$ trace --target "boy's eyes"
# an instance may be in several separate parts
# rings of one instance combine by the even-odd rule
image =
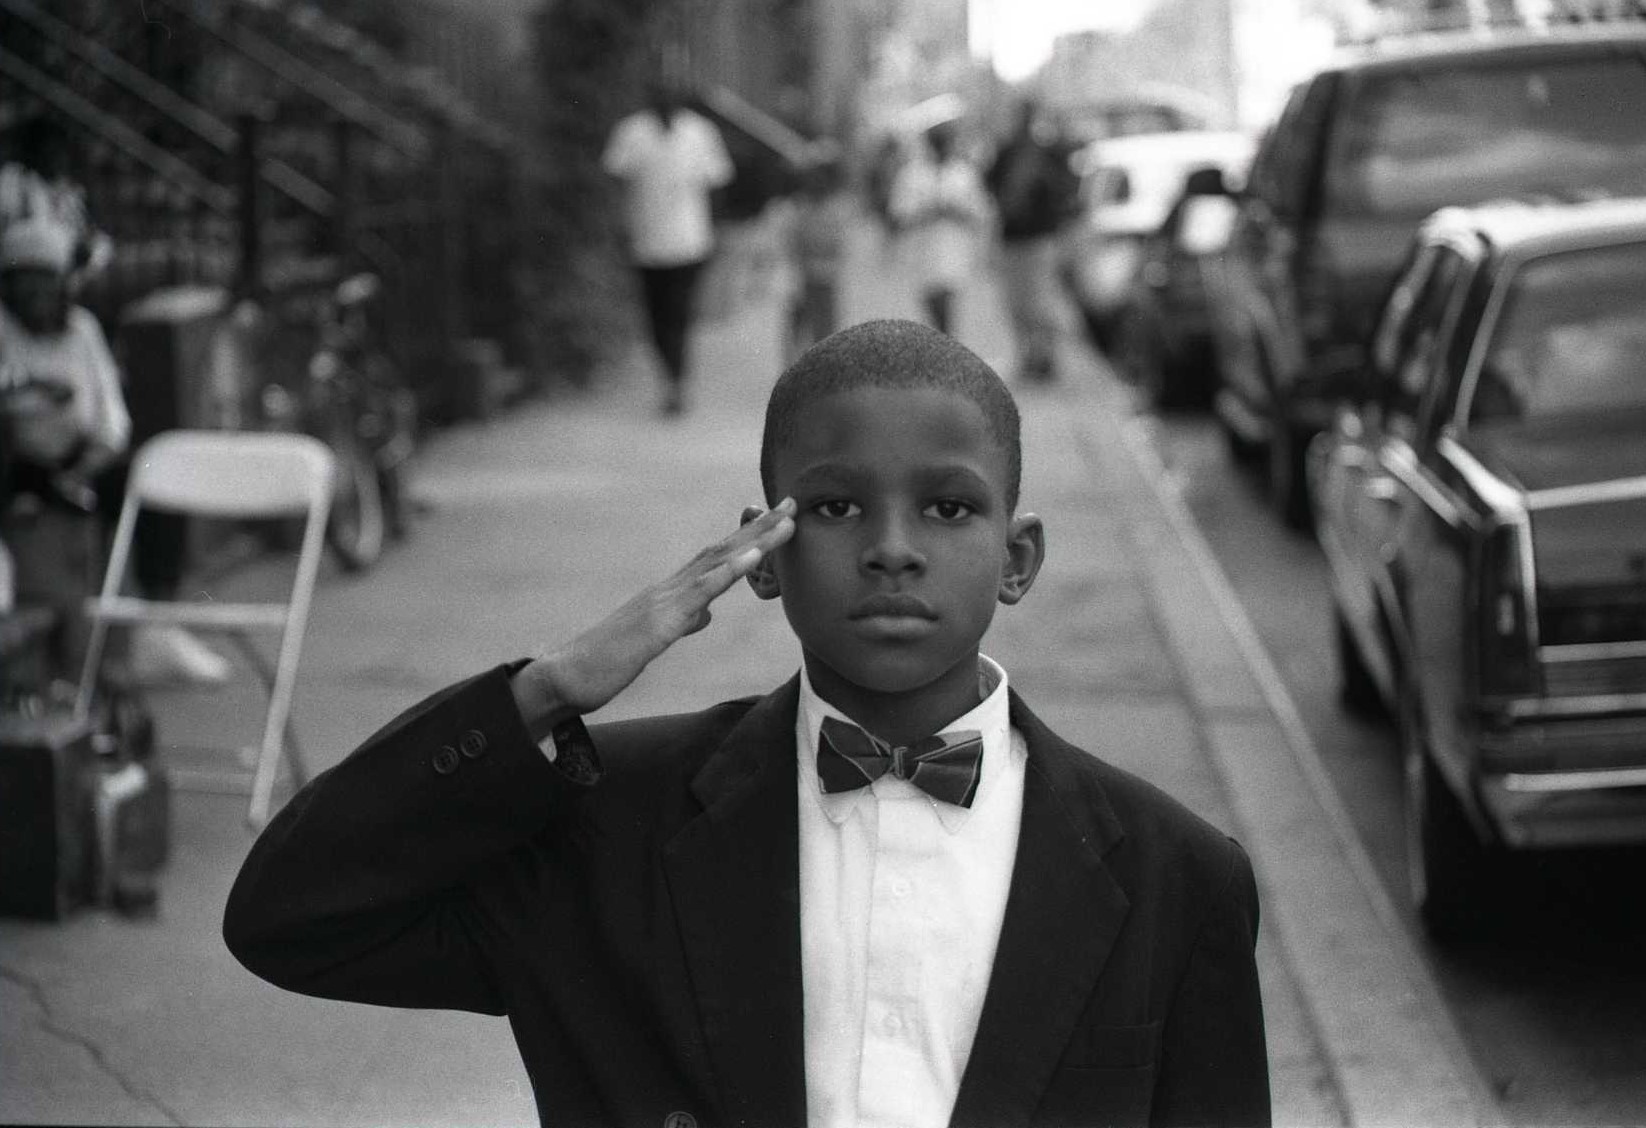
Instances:
[[[815,503],[811,507],[812,511],[825,518],[833,520],[843,519],[857,515],[860,511],[860,507],[854,502],[844,499],[825,499]]]
[[[965,519],[976,512],[976,506],[964,500],[956,498],[944,498],[930,503],[923,508],[923,514],[945,522],[952,522]],[[861,514],[861,508],[857,503],[847,499],[825,499],[811,504],[810,509],[819,516],[831,520],[841,520],[855,517]]]

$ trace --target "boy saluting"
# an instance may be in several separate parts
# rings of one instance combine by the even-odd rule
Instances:
[[[405,712],[291,800],[254,846],[229,899],[224,935],[253,972],[289,989],[342,1000],[509,1015],[545,1125],[939,1125],[1260,1124],[1270,1119],[1263,1023],[1253,951],[1259,913],[1251,867],[1240,848],[1155,788],[1063,742],[1029,711],[979,645],[996,607],[1026,595],[1045,555],[1041,520],[1016,511],[1020,458],[1017,408],[996,373],[953,339],[911,322],[880,321],[839,331],[802,355],[777,381],[768,403],[760,466],[768,508],[744,510],[742,528],[563,647],[457,684]],[[742,577],[762,599],[779,599],[804,653],[801,671],[775,692],[694,712],[584,728],[579,718],[607,703],[674,641],[708,624],[710,603]]]

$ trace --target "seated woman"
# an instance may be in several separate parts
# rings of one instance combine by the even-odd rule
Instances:
[[[132,431],[117,367],[96,317],[71,299],[69,285],[76,245],[74,231],[50,219],[34,219],[8,226],[0,237],[0,420],[3,424],[8,483],[0,497],[0,535],[14,561],[15,602],[53,607],[62,621],[51,664],[55,677],[78,678],[86,633],[81,604],[100,584],[103,566],[98,499],[99,482],[120,469]],[[132,640],[133,663],[194,680],[221,681],[230,673],[226,661],[186,634],[140,631]]]

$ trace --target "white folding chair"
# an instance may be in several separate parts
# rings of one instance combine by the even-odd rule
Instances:
[[[299,787],[307,778],[289,718],[304,631],[322,553],[324,532],[333,492],[334,462],[330,448],[313,437],[298,434],[176,430],[155,435],[136,451],[101,593],[86,602],[92,628],[77,697],[76,713],[86,717],[92,703],[110,625],[170,624],[225,634],[235,642],[263,683],[269,704],[252,774],[176,773],[179,785],[247,793],[251,796],[248,818],[255,827],[267,822],[282,753]],[[307,516],[290,595],[281,602],[242,603],[166,601],[122,595],[138,513],[144,508],[208,518],[250,519]],[[280,632],[278,660],[273,670],[253,642],[252,631]]]

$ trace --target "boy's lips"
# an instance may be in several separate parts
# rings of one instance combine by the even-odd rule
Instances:
[[[902,593],[882,593],[867,597],[851,609],[849,616],[853,620],[874,619],[912,619],[935,620],[937,616],[934,610],[918,597]]]

